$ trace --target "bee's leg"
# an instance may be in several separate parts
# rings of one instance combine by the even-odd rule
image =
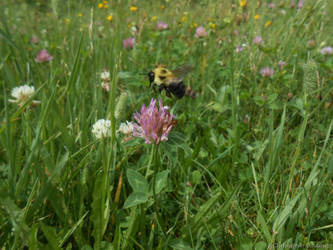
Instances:
[[[159,91],[160,93],[165,89],[164,85],[162,85],[159,87]]]
[[[155,95],[157,95],[156,85],[157,87],[157,85],[153,83],[152,86],[152,87],[154,91]]]
[[[170,98],[171,98],[171,92],[170,94],[169,90],[166,89],[166,96]]]

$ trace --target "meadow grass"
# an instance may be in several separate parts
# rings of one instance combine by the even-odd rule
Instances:
[[[324,0],[306,0],[303,7],[286,0],[274,1],[274,5],[261,1],[160,1],[15,1],[3,0],[0,4],[0,82],[1,86],[0,159],[0,246],[4,249],[267,249],[293,247],[333,248],[333,205],[332,192],[333,160],[332,149],[333,55],[320,53],[322,48],[333,45],[333,2]],[[176,117],[178,123],[171,131],[167,140],[157,144],[146,144],[142,138],[129,137],[117,131],[121,122],[134,121],[133,114],[158,96]],[[196,97],[171,98],[150,89],[147,74],[157,63],[164,63],[172,70],[182,65],[190,65],[194,68],[183,80],[196,91]],[[35,87],[35,93],[22,105],[10,102],[12,88],[25,84]],[[111,120],[110,137],[96,139],[90,130],[98,119]],[[46,49],[54,59],[38,64],[34,59],[41,49]],[[110,72],[109,91],[102,89],[100,74],[105,70]],[[134,48],[123,48],[123,39],[135,37]],[[198,26],[203,26],[207,34],[196,38],[195,33]],[[168,30],[156,30],[158,21],[168,23]],[[260,71],[266,66],[275,72],[264,77]],[[261,36],[263,41],[254,42],[255,36]],[[32,105],[33,100],[41,101],[39,105]],[[39,41],[30,41],[36,35]]]

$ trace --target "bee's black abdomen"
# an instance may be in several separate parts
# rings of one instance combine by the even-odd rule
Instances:
[[[153,83],[154,81],[155,76],[154,71],[153,73],[152,71],[148,73],[148,75],[150,83]]]
[[[185,95],[185,92],[186,88],[182,81],[181,81],[177,83],[172,83],[168,86],[168,90],[178,98],[180,99],[181,98]]]

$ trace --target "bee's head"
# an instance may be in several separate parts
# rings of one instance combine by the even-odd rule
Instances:
[[[150,71],[148,74],[149,79],[150,83],[150,84],[154,82],[155,74],[153,71]]]

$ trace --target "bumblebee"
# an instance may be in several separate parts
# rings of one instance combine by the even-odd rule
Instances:
[[[190,96],[195,97],[195,93],[189,86],[185,86],[182,79],[181,80],[180,75],[184,75],[193,68],[189,66],[185,66],[176,70],[172,71],[166,68],[166,66],[160,64],[155,66],[155,67],[152,71],[148,73],[150,83],[150,87],[153,83],[153,87],[158,86],[159,92],[165,90],[168,97],[171,97],[171,94],[175,95],[179,99],[186,95]]]

